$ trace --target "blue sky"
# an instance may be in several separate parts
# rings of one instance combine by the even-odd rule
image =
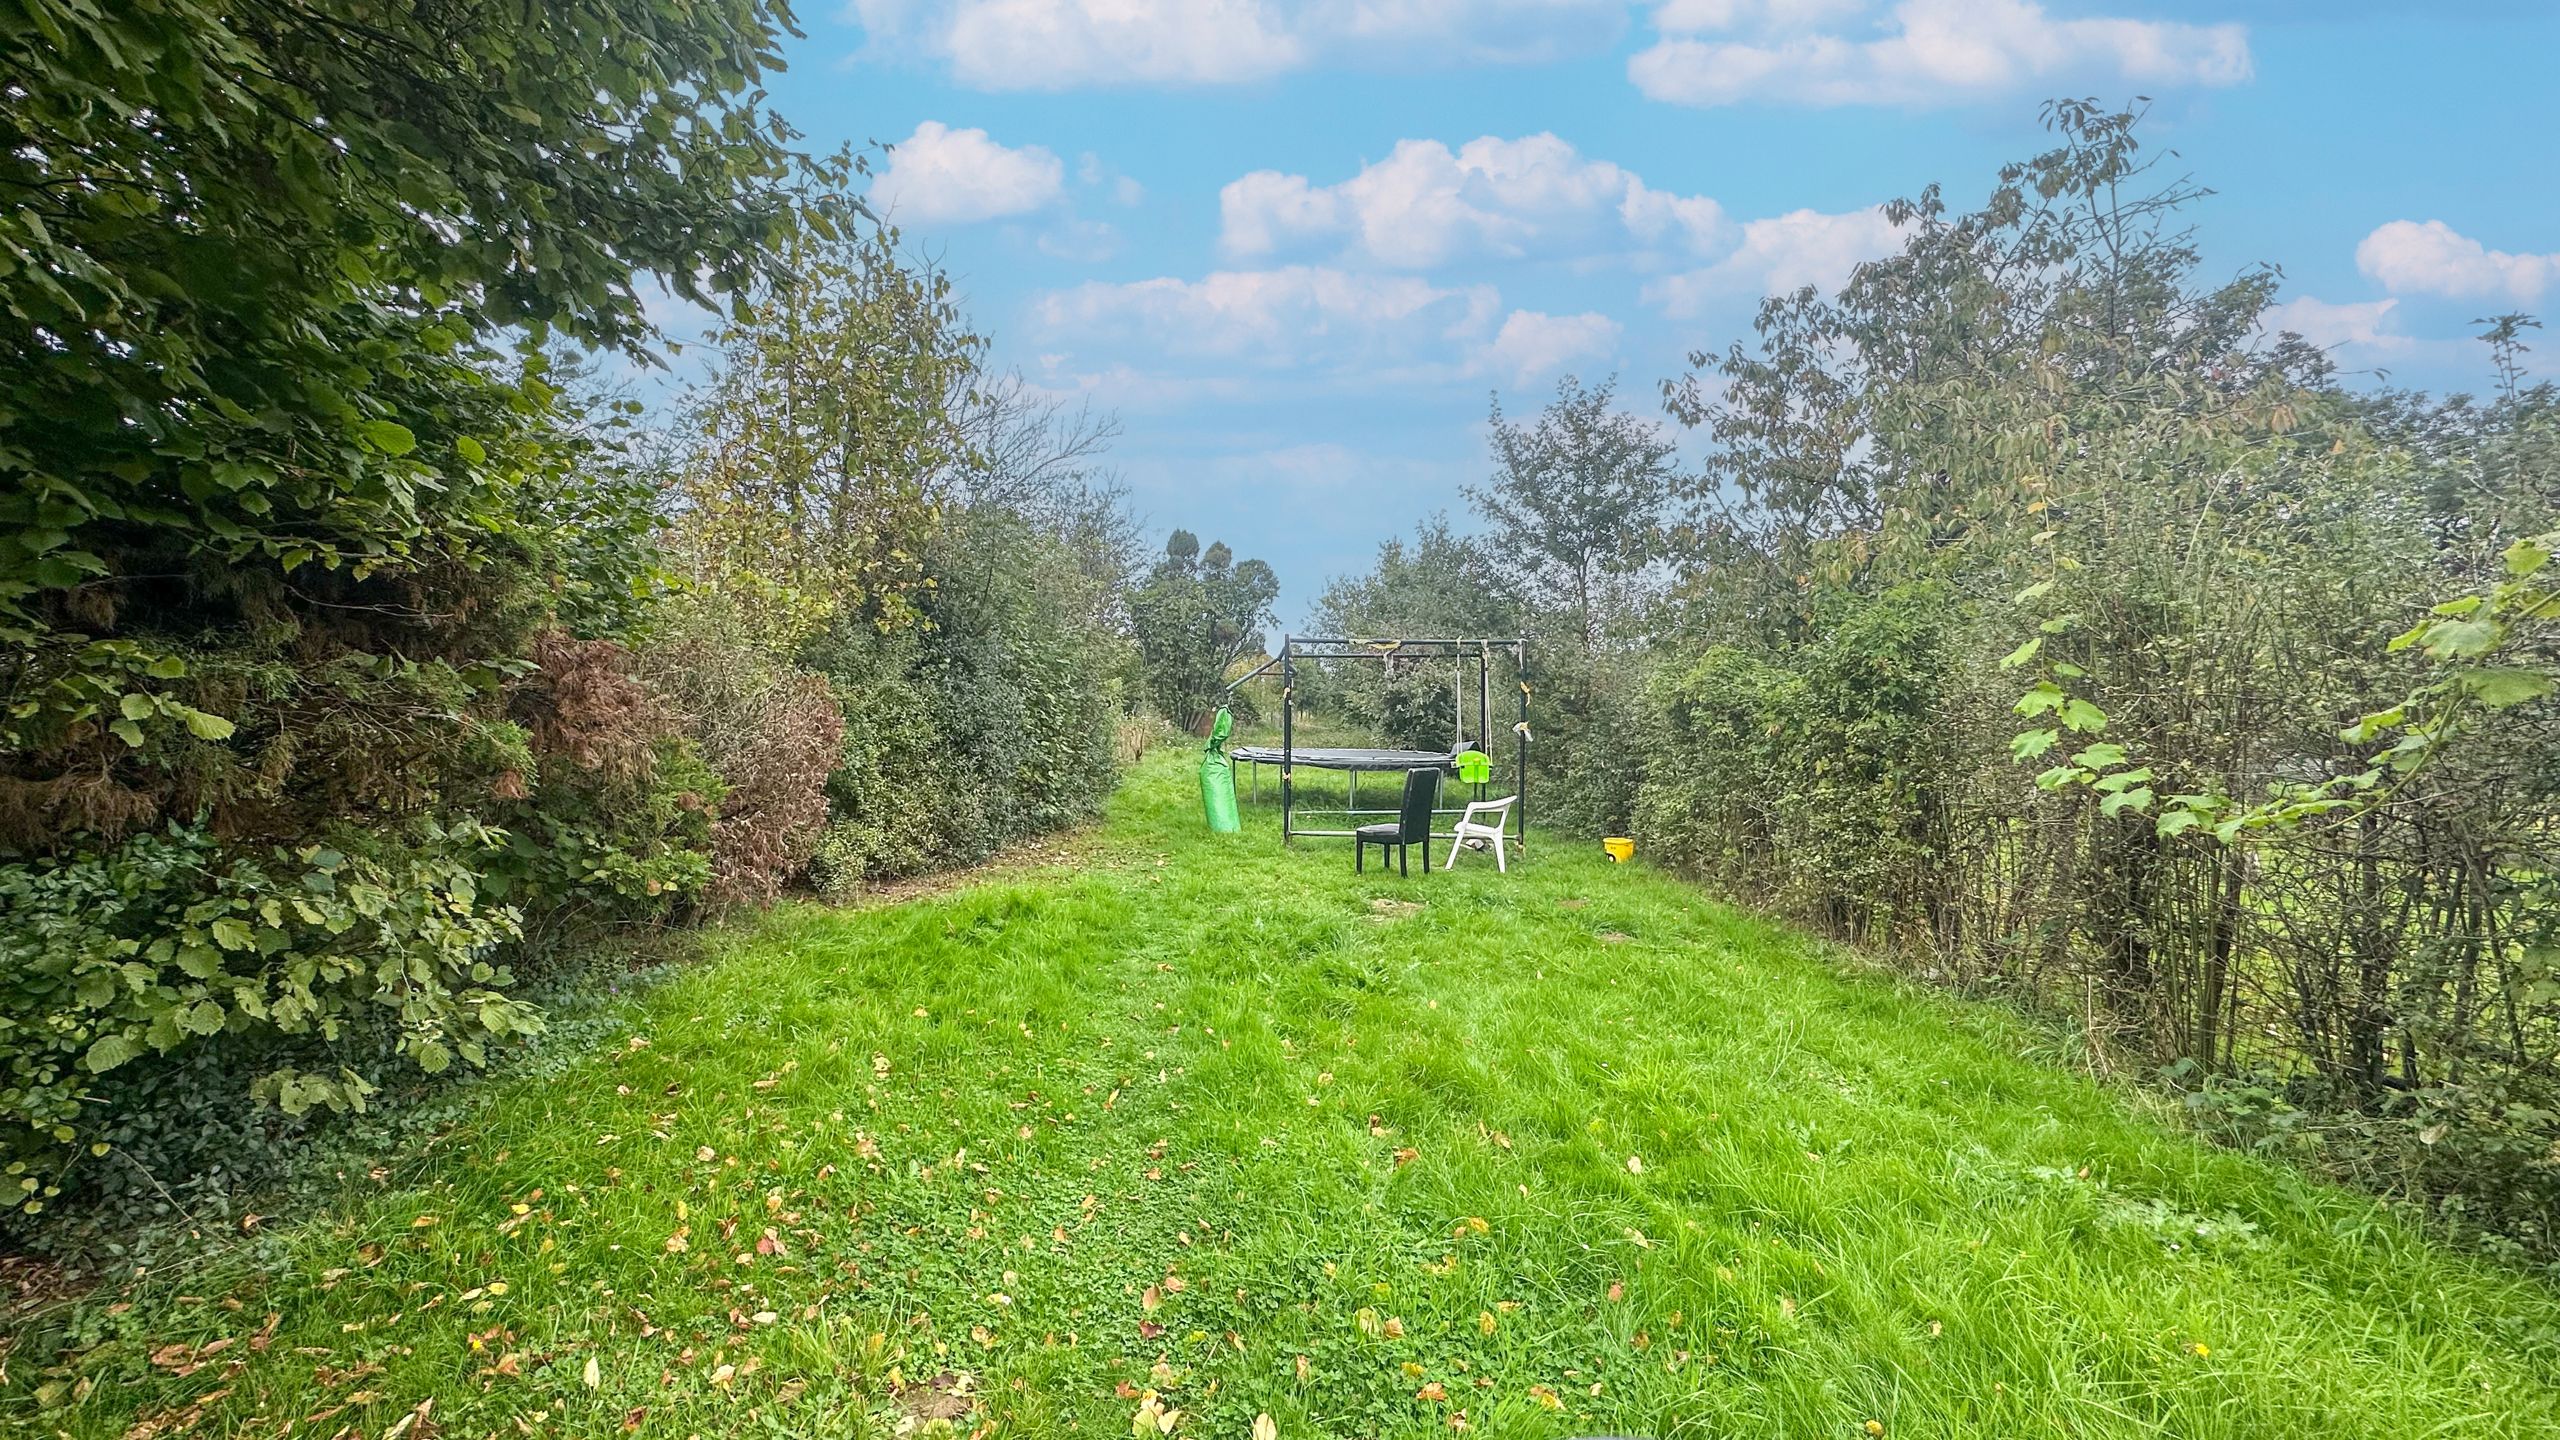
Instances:
[[[2487,368],[2466,322],[2494,311],[2560,309],[2559,5],[2296,0],[1302,0],[858,0],[805,13],[774,103],[817,144],[890,142],[873,193],[914,249],[947,265],[1002,363],[1044,389],[1119,413],[1115,464],[1154,531],[1181,525],[1275,564],[1290,622],[1330,575],[1363,569],[1377,543],[1439,508],[1465,515],[1458,487],[1484,475],[1487,402],[1532,412],[1561,375],[1618,376],[1629,407],[1656,412],[1655,384],[1739,335],[1766,290],[1832,279],[1893,241],[1874,206],[1939,180],[1959,205],[1980,197],[1998,164],[2038,148],[2037,102],[2054,94],[2155,97],[2149,137],[2220,194],[2195,215],[2213,274],[2268,260],[2285,270],[2283,324],[2330,346],[2343,366],[2434,389],[2481,387]]]

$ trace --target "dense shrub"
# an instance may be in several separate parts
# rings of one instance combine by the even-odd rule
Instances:
[[[775,658],[741,615],[716,598],[692,597],[670,605],[657,638],[641,655],[642,667],[654,691],[716,778],[718,806],[709,830],[707,899],[718,905],[768,902],[802,875],[816,847],[828,811],[824,786],[841,736],[843,720],[824,680]]]
[[[2235,1139],[2311,1153],[2340,1173],[2546,1252],[2560,1252],[2560,985],[2553,976],[2560,736],[2549,542],[2560,478],[2560,390],[2524,383],[2518,316],[2487,326],[2500,392],[2488,403],[2344,394],[2314,351],[2259,329],[2274,278],[2262,270],[2207,288],[2177,214],[2193,189],[2149,186],[2132,116],[2057,104],[2057,148],[2005,172],[1990,205],[1950,216],[1934,191],[1901,208],[1907,243],[1831,297],[1809,291],[1767,303],[1753,344],[1693,357],[1696,373],[1668,389],[1675,414],[1709,433],[1674,661],[1652,687],[1638,814],[1657,852],[1839,937],[1883,945],[1916,968],[2062,1012],[2102,1064],[2156,1072]]]
[[[834,817],[818,855],[821,884],[832,893],[849,894],[865,883],[973,861],[1018,838],[1070,824],[1094,813],[1115,776],[1114,739],[1122,702],[1113,682],[1123,641],[1092,621],[1094,584],[1068,548],[1003,509],[976,508],[957,513],[924,552],[923,627],[888,637],[869,627],[843,627],[810,651],[810,662],[829,674],[845,712],[844,746],[827,788]]]
[[[1928,898],[1942,882],[1929,871],[1941,853],[1947,822],[1942,788],[1952,748],[1940,689],[1945,682],[1944,593],[1922,584],[1871,595],[1837,594],[1825,599],[1804,639],[1780,664],[1733,645],[1714,646],[1684,668],[1663,667],[1651,680],[1640,733],[1627,739],[1642,768],[1634,831],[1649,852],[1845,938],[1930,940]]]
[[[333,1038],[376,1017],[395,1027],[395,1050],[431,1074],[461,1059],[478,1065],[491,1044],[538,1029],[538,1017],[503,993],[512,978],[491,952],[516,932],[516,912],[483,899],[478,880],[497,837],[475,824],[421,822],[404,843],[360,835],[262,851],[224,845],[199,827],[135,836],[109,849],[0,866],[0,973],[7,987],[0,1022],[9,1159],[32,1204],[60,1186],[51,1159],[88,1140],[90,1090],[102,1078],[148,1055],[168,1055],[205,1036]],[[359,1108],[374,1085],[350,1069],[303,1070],[286,1065],[256,1076],[256,1093],[293,1115],[317,1105]]]

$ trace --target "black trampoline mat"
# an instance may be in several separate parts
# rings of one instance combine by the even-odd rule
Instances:
[[[1287,752],[1285,763],[1319,769],[1354,771],[1403,771],[1422,768],[1450,768],[1452,753],[1383,749],[1337,748],[1299,748]],[[1284,764],[1284,750],[1270,746],[1242,746],[1228,752],[1233,760],[1274,764]]]

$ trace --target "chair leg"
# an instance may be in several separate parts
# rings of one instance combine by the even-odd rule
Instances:
[[[1365,854],[1366,842],[1355,837],[1355,873],[1365,873]]]
[[[1410,873],[1409,864],[1409,844],[1399,843],[1397,847],[1398,853],[1398,863],[1400,877],[1409,878]]]
[[[1453,834],[1452,839],[1451,849],[1442,866],[1443,871],[1453,870],[1457,858],[1463,846],[1463,838]]]
[[[1427,834],[1421,843],[1423,870],[1427,878],[1432,872],[1432,864],[1430,856],[1429,836]]]
[[[1498,833],[1492,837],[1494,852],[1497,863],[1498,872],[1507,874],[1507,864],[1505,856],[1504,837]]]

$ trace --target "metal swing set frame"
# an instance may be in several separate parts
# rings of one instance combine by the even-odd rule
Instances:
[[[1253,765],[1253,790],[1258,794],[1262,765],[1278,765],[1284,845],[1298,838],[1350,838],[1354,828],[1309,828],[1298,823],[1299,814],[1341,815],[1356,825],[1360,817],[1397,814],[1393,809],[1362,809],[1357,802],[1357,779],[1363,771],[1402,774],[1408,769],[1450,764],[1456,754],[1418,751],[1306,748],[1296,745],[1294,715],[1296,670],[1300,663],[1373,660],[1385,663],[1398,657],[1457,661],[1459,677],[1459,727],[1465,729],[1467,660],[1474,660],[1475,745],[1490,753],[1492,658],[1507,651],[1517,671],[1518,689],[1514,765],[1513,843],[1525,847],[1530,729],[1530,664],[1527,637],[1494,639],[1382,637],[1303,637],[1284,634],[1279,653],[1225,687],[1229,695],[1248,682],[1277,670],[1281,688],[1281,744],[1276,747],[1238,746],[1230,756]],[[1348,773],[1346,805],[1339,809],[1300,806],[1294,776],[1300,765]],[[1465,815],[1463,806],[1435,808],[1434,817]],[[1478,800],[1486,786],[1476,785]]]

